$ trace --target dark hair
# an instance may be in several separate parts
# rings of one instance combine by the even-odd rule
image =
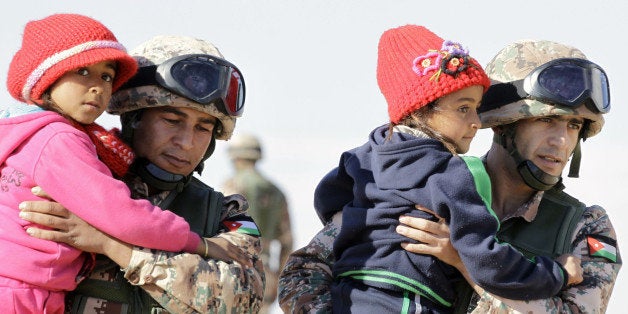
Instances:
[[[395,124],[391,122],[389,125],[389,130],[387,140],[388,140],[392,137],[393,129],[396,125],[403,125],[420,131],[432,138],[440,141],[452,154],[456,155],[456,146],[453,141],[432,128],[428,124],[428,119],[432,117],[438,110],[438,106],[435,100],[422,107],[414,111],[399,121],[399,123]]]
[[[52,99],[50,90],[46,90],[41,96],[42,102],[41,104],[37,103],[36,104],[36,105],[45,110],[55,112],[59,114],[70,121],[74,122],[79,123],[79,122],[75,120],[68,114],[63,111]]]

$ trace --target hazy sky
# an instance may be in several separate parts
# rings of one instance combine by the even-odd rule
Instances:
[[[626,76],[628,72],[625,14],[628,10],[628,2],[620,0],[594,1],[484,1],[430,1],[410,0],[400,1],[334,0],[298,1],[243,0],[203,1],[11,1],[4,3],[0,15],[0,60],[0,106],[14,101],[6,91],[6,72],[12,56],[19,47],[24,26],[30,20],[42,18],[53,13],[70,12],[88,15],[104,23],[129,50],[156,35],[186,35],[205,39],[217,45],[226,58],[242,70],[247,86],[245,115],[237,122],[236,132],[253,132],[261,137],[266,158],[261,164],[262,170],[277,182],[288,194],[295,233],[295,247],[302,247],[321,226],[312,207],[313,189],[323,175],[336,165],[341,152],[363,143],[373,128],[387,121],[386,103],[377,86],[375,76],[377,45],[380,34],[387,29],[406,24],[424,25],[444,38],[461,42],[483,66],[505,45],[519,39],[548,39],[572,45],[583,51],[590,59],[604,67],[610,78],[612,110],[607,116],[603,132],[583,144],[583,157],[580,179],[566,179],[568,192],[588,204],[598,204],[606,208],[618,233],[621,249],[628,249],[628,201],[625,197],[628,169],[625,160],[628,128],[623,120],[628,117]],[[216,188],[231,172],[223,141],[219,141],[215,154],[207,163],[202,178]],[[619,276],[608,313],[624,312],[628,302],[625,270]],[[469,154],[482,155],[490,145],[491,131],[483,130],[474,141]],[[108,127],[118,126],[117,118],[105,115],[98,121]]]

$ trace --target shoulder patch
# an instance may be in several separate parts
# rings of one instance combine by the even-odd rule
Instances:
[[[250,235],[255,236],[260,236],[260,232],[258,227],[251,217],[244,215],[237,215],[239,216],[230,217],[229,220],[224,220],[222,223],[225,228],[231,232],[236,232]]]
[[[617,262],[617,254],[616,241],[610,238],[605,237],[601,236],[591,235],[587,235],[587,240],[589,252],[589,255],[593,257],[601,257],[613,262]]]

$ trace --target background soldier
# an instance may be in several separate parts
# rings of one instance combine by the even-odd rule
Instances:
[[[224,183],[223,192],[227,194],[240,194],[246,197],[249,204],[249,212],[260,228],[262,236],[262,259],[264,263],[266,276],[266,284],[264,302],[261,313],[267,313],[269,308],[276,298],[277,294],[277,281],[278,275],[287,257],[292,250],[292,238],[288,208],[285,196],[279,188],[260,173],[257,167],[257,162],[262,159],[262,149],[259,139],[249,134],[235,134],[229,142],[228,153],[234,169],[236,173]]]

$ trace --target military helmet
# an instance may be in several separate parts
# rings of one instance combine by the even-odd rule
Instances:
[[[121,115],[125,113],[140,109],[161,106],[184,107],[191,108],[206,113],[219,119],[221,124],[215,134],[215,139],[228,140],[231,136],[235,127],[236,118],[227,114],[218,108],[214,103],[206,104],[201,104],[179,95],[156,85],[148,85],[122,89],[113,95],[107,111],[112,114]],[[217,47],[208,42],[195,38],[183,36],[157,36],[139,45],[139,46],[129,52],[137,61],[140,68],[161,64],[173,58],[185,55],[208,55],[223,58]]]
[[[230,159],[243,159],[258,160],[262,158],[262,152],[261,145],[259,141],[255,136],[248,134],[238,134],[233,136],[229,143],[228,152]]]
[[[528,74],[538,67],[550,61],[562,58],[573,58],[586,60],[586,56],[579,50],[573,47],[559,43],[543,40],[522,40],[511,44],[502,49],[486,66],[486,71],[493,84],[506,83],[524,79]],[[480,108],[479,113],[483,129],[512,123],[524,118],[558,115],[580,115],[591,122],[583,134],[585,138],[593,136],[600,132],[604,124],[604,119],[601,113],[592,111],[585,106],[573,107],[547,103],[533,99],[522,99],[496,108]]]

